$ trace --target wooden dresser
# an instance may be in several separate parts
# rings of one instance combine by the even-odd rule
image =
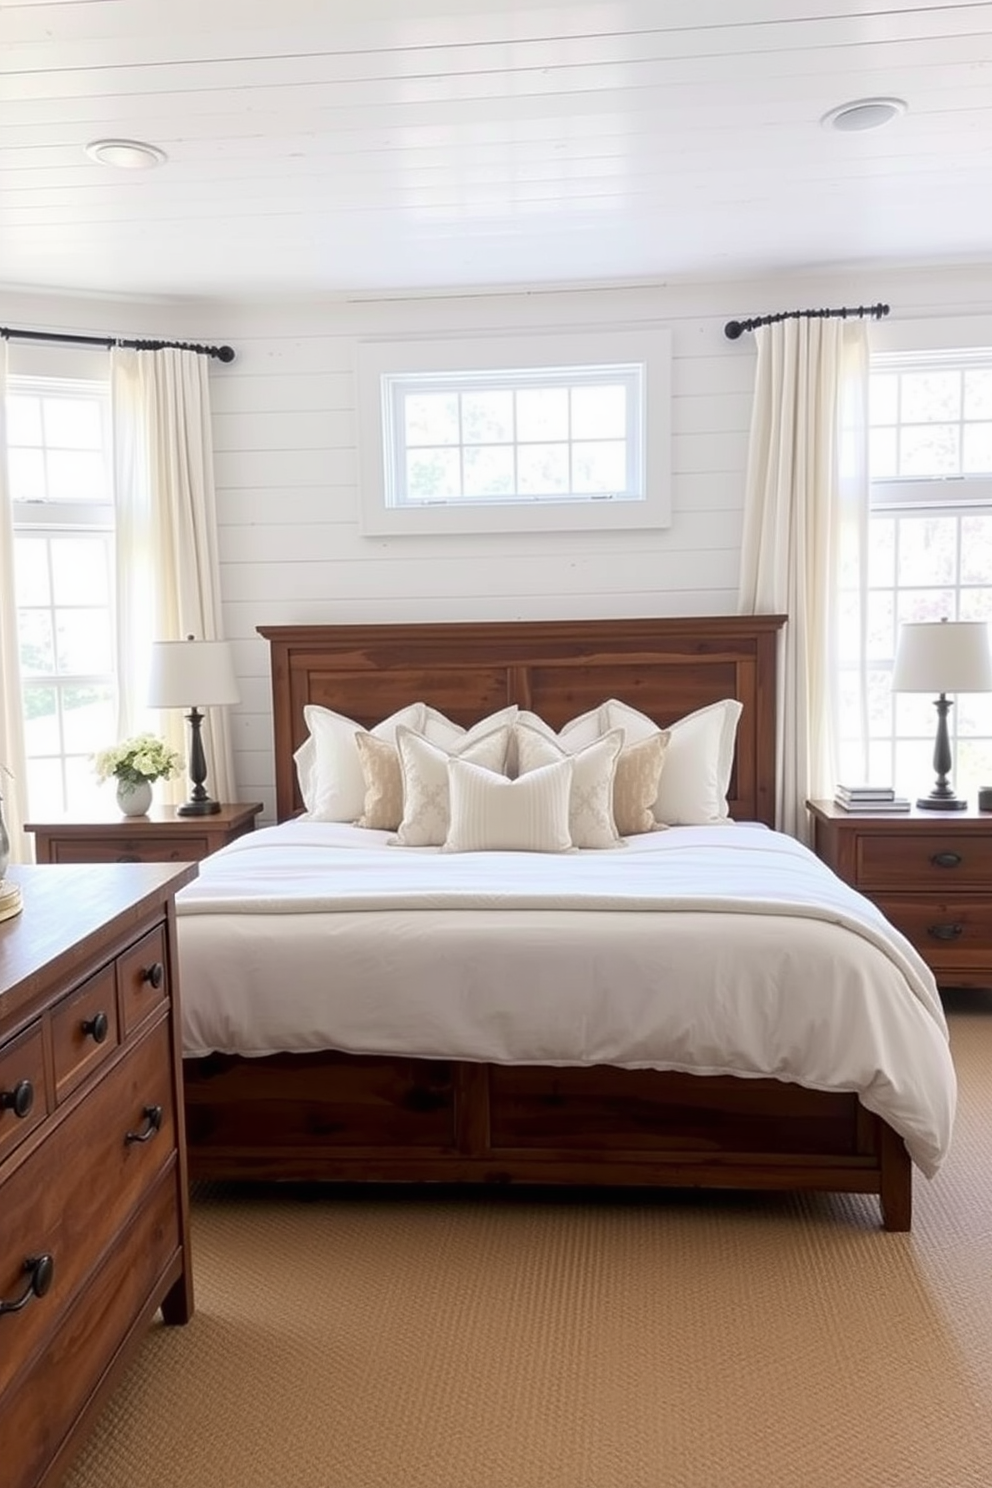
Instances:
[[[850,813],[828,801],[810,801],[814,850],[840,877],[874,901],[887,917],[911,941],[930,966],[940,987],[992,987],[992,815],[972,811],[945,813],[914,809],[904,813]]]
[[[166,1323],[186,1323],[193,1309],[179,1039],[174,894],[197,873],[194,865],[135,864],[90,866],[11,866],[7,876],[22,888],[23,912],[0,924],[0,1480],[5,1488],[54,1486],[68,1468],[79,1440],[159,1307]]]

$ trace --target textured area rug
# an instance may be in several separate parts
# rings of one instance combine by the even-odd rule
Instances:
[[[341,1197],[317,1190],[205,1186],[194,1195],[193,1230],[197,1314],[184,1330],[155,1326],[84,1447],[63,1488],[546,1488],[988,1488],[992,1481],[992,994],[962,993],[947,998],[962,1096],[950,1160],[932,1184],[916,1175],[913,1234],[882,1233],[875,1201],[858,1197],[680,1194],[644,1197]]]

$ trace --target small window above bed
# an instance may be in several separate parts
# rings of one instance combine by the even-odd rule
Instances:
[[[360,343],[358,352],[360,485],[362,531],[367,535],[665,527],[670,524],[670,332],[661,328]]]

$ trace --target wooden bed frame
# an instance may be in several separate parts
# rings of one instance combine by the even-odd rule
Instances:
[[[595,1067],[561,1069],[328,1053],[249,1059],[217,1055],[184,1061],[190,1172],[196,1178],[432,1183],[710,1187],[771,1190],[816,1190],[878,1194],[885,1228],[906,1231],[911,1223],[911,1167],[903,1140],[851,1094],[822,1093],[784,1082]],[[782,616],[400,625],[259,627],[271,646],[277,810],[280,821],[302,810],[292,755],[306,736],[303,707],[313,701],[370,725],[406,704],[422,698],[464,726],[511,702],[535,711],[556,727],[612,695],[666,724],[706,704],[732,695],[744,703],[729,798],[733,817],[773,824],[777,645]]]

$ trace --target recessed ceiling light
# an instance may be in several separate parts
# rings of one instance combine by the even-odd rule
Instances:
[[[906,112],[907,106],[904,100],[893,98],[873,97],[846,103],[828,112],[820,121],[823,126],[845,132],[856,132],[880,128],[897,116]]]
[[[122,169],[151,169],[165,162],[168,157],[164,151],[153,145],[139,141],[123,139],[100,139],[86,145],[85,152],[90,158],[100,163]]]

